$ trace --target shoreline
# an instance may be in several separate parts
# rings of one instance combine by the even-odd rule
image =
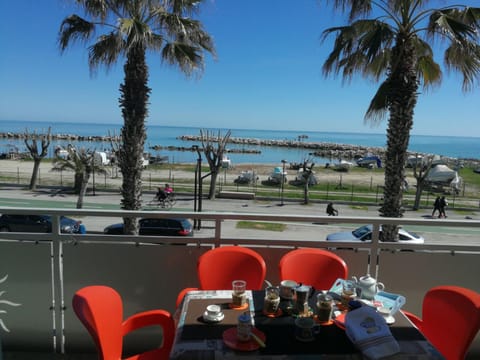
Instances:
[[[386,147],[370,146],[339,143],[337,142],[310,142],[305,140],[309,138],[305,135],[304,137],[298,137],[298,140],[294,140],[282,139],[284,140],[241,137],[230,137],[228,143],[243,146],[239,148],[231,148],[227,149],[226,154],[256,154],[261,155],[261,151],[257,147],[276,147],[291,150],[301,149],[310,151],[311,156],[334,160],[342,160],[352,161],[367,156],[376,155],[385,163]],[[29,137],[34,134],[38,137],[48,135],[49,140],[57,141],[66,140],[74,142],[104,142],[119,141],[119,135],[113,135],[101,136],[99,135],[87,136],[72,134],[54,134],[28,133]],[[424,156],[438,156],[449,166],[454,166],[461,162],[464,166],[475,167],[480,167],[480,158],[467,158],[444,156],[438,154],[414,151],[407,151],[407,157]],[[198,150],[193,146],[156,145],[149,145],[148,149],[156,151],[163,150],[185,152],[195,152]],[[0,132],[0,139],[23,140],[27,137],[27,133]],[[181,135],[176,138],[176,140],[197,142],[202,140],[200,135]],[[212,137],[210,141],[215,142],[219,139]],[[245,148],[245,146],[250,146],[254,148]],[[2,155],[8,156],[10,154],[4,153]]]

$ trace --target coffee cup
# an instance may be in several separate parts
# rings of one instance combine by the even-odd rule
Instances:
[[[308,317],[298,317],[295,321],[295,336],[297,340],[304,342],[310,342],[315,340],[315,337],[318,333],[320,328],[319,327],[312,318]]]
[[[378,313],[384,318],[387,323],[388,324],[392,324],[395,320],[395,319],[392,314],[392,308],[384,307],[385,306],[381,306],[377,308]]]
[[[280,284],[280,298],[290,300],[294,298],[295,288],[299,285],[294,280],[282,280]]]
[[[207,313],[208,317],[213,318],[215,318],[221,315],[221,307],[218,305],[208,305],[206,308]]]

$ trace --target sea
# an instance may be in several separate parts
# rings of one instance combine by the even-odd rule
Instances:
[[[373,147],[386,147],[386,135],[381,133],[361,133],[339,132],[268,130],[244,129],[209,129],[196,127],[182,127],[151,125],[147,124],[147,137],[144,150],[154,156],[168,157],[168,163],[193,163],[197,161],[198,154],[190,151],[168,150],[153,150],[152,147],[157,146],[178,148],[183,147],[189,148],[193,145],[202,145],[198,142],[184,141],[178,138],[183,135],[199,136],[201,129],[209,130],[216,136],[219,132],[223,135],[229,130],[231,130],[231,137],[282,140],[298,140],[301,136],[305,142],[322,142]],[[409,151],[463,159],[480,159],[480,138],[470,137],[411,135],[409,146]],[[25,121],[8,121],[0,120],[0,132],[23,133],[27,130],[30,133],[46,133],[50,126],[52,134],[68,134],[86,136],[106,136],[116,134],[120,134],[121,124],[107,124]],[[318,164],[330,162],[339,159],[313,158],[309,149],[290,149],[282,147],[229,144],[226,148],[249,151],[253,150],[261,152],[259,154],[243,153],[229,153],[228,155],[232,164],[280,164],[284,160],[290,163],[311,160]],[[11,151],[27,152],[24,140],[1,138],[0,143],[0,153],[7,153]],[[71,145],[98,151],[111,150],[110,142],[76,142]],[[51,143],[48,156],[53,158],[53,152],[56,146],[66,147],[70,141],[62,140],[56,140]]]

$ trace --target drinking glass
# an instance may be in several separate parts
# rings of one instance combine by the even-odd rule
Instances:
[[[232,290],[233,288],[232,297],[232,305],[235,307],[243,307],[246,303],[246,281],[242,280],[234,280],[232,283]]]

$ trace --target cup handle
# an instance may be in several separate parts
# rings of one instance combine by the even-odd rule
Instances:
[[[377,286],[378,291],[383,291],[384,289],[385,288],[383,283],[379,282],[378,281]]]

